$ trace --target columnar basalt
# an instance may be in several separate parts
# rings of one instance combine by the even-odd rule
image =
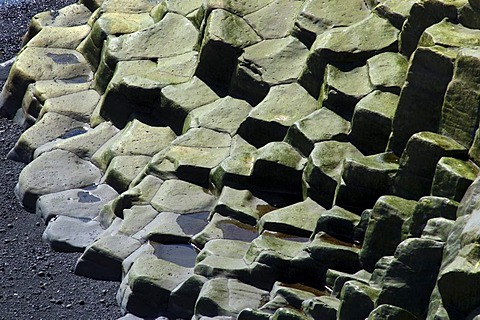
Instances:
[[[479,166],[480,156],[480,4],[473,0],[287,0],[230,1],[226,0],[82,0],[55,13],[48,12],[35,15],[0,97],[0,113],[26,128],[8,157],[26,163],[15,191],[24,208],[36,212],[46,223],[44,238],[54,250],[83,252],[74,269],[78,275],[119,282],[117,304],[128,317],[200,319],[370,319],[475,319],[480,313]]]

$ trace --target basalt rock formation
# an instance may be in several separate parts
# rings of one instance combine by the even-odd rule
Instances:
[[[54,250],[83,252],[74,272],[82,276],[120,282],[116,301],[128,318],[305,319],[425,319],[438,320],[477,319],[480,314],[480,152],[480,2],[475,0],[268,0],[239,1],[221,0],[83,0],[56,12],[36,14],[25,37],[24,46],[13,65],[0,98],[0,113],[26,127],[9,157],[28,164],[22,172],[15,192],[24,207],[39,214],[46,223],[44,238]]]

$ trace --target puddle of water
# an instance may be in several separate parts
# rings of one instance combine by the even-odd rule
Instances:
[[[60,64],[74,64],[79,63],[79,61],[77,57],[73,54],[68,54],[70,53],[65,54],[61,54],[47,53],[47,56],[52,59],[55,63]]]
[[[87,130],[83,128],[77,128],[70,130],[60,137],[61,139],[65,139],[73,137],[79,135],[84,134]]]
[[[277,238],[286,240],[291,241],[303,243],[309,242],[309,238],[303,237],[298,237],[287,234],[282,233],[278,232],[269,231],[265,231],[261,234],[264,236],[276,237]]]
[[[350,243],[342,241],[325,233],[323,234],[318,236],[318,237],[321,241],[336,245],[338,245],[348,247],[352,247],[356,248],[361,249],[361,245],[357,243]]]
[[[176,264],[184,267],[191,268],[195,267],[195,261],[197,256],[197,252],[193,246],[186,244],[163,244],[151,242],[150,244],[154,247],[154,255],[159,258]]]
[[[299,283],[295,283],[293,284],[281,282],[280,284],[281,286],[299,290],[312,293],[313,294],[318,297],[321,296],[327,295],[328,294],[324,291],[319,290],[305,285]]]
[[[257,232],[255,228],[247,224],[242,223],[235,220],[227,220],[223,221],[220,221],[217,225],[222,231],[225,239],[238,240],[249,242],[253,241],[258,236]]]
[[[177,224],[179,225],[184,233],[188,235],[193,235],[198,233],[203,230],[208,223],[209,212],[202,212],[198,213],[181,215],[176,219]]]
[[[267,204],[265,205],[257,205],[256,208],[257,213],[258,211],[259,218],[260,218],[264,215],[272,211],[277,210],[277,208]]]
[[[99,202],[101,199],[91,194],[90,192],[86,191],[79,191],[77,194],[78,198],[79,198],[78,202],[83,203],[90,203]]]
[[[60,80],[64,83],[78,84],[81,83],[85,83],[91,80],[90,79],[90,78],[91,77],[83,75],[85,76],[79,76],[66,79],[62,79]]]

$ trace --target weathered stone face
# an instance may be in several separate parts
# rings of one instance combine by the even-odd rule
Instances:
[[[19,177],[16,194],[26,209],[35,210],[47,224],[44,237],[54,250],[83,252],[74,270],[78,274],[98,279],[121,281],[117,299],[123,313],[145,318],[292,319],[409,319],[473,319],[480,305],[478,285],[479,238],[480,92],[479,60],[480,6],[477,0],[446,0],[241,0],[85,0],[54,13],[47,12],[36,15],[0,96],[0,112],[27,128],[8,157],[28,164]]]

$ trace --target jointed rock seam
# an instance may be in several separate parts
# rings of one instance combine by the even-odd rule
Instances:
[[[19,122],[26,128],[9,157],[27,163],[19,178],[16,194],[25,208],[36,211],[47,223],[44,237],[54,250],[83,252],[74,269],[78,275],[121,282],[116,299],[127,317],[202,319],[368,319],[480,319],[480,180],[476,180],[480,162],[480,1],[476,0],[108,0],[84,0],[56,12],[43,12],[34,17],[0,98],[0,113]]]

